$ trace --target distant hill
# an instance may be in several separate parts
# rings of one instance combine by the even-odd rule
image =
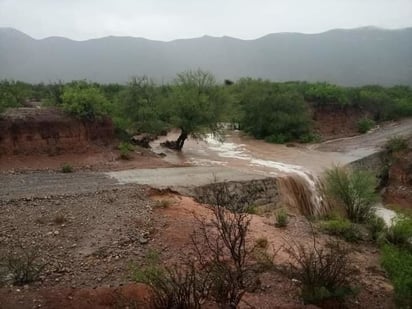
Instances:
[[[380,84],[384,85],[403,84],[412,85],[412,28],[396,30],[387,30],[370,27],[349,30],[333,30],[319,34],[279,33],[271,34],[255,40],[244,40],[228,37],[219,38],[206,36],[198,38],[165,42],[129,37],[108,37],[83,41],[75,41],[60,37],[53,37],[37,40],[12,28],[0,28],[0,79],[8,78],[31,82],[68,81],[75,79],[86,79],[99,82],[126,82],[131,76],[147,74],[159,81],[168,81],[174,78],[176,73],[189,69],[201,68],[212,72],[220,79],[236,79],[247,76],[268,79],[275,81],[303,80],[310,81],[325,81],[345,85]]]

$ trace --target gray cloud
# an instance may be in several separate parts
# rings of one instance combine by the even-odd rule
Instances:
[[[201,36],[205,34],[216,36],[227,35],[247,39],[256,38],[272,32],[295,32],[314,33],[336,28],[351,28],[370,25],[386,28],[399,28],[412,26],[412,0],[260,0],[116,0],[0,0],[0,27],[13,27],[37,38],[58,35],[80,40],[110,35],[138,36],[152,39],[167,40]]]

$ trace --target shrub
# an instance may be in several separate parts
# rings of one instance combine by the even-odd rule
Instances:
[[[372,204],[377,201],[377,196],[375,189],[377,185],[377,181],[373,174],[365,171],[357,170],[352,171],[348,169],[337,167],[335,167],[327,171],[323,179],[324,184],[324,188],[326,195],[332,198],[343,206],[349,219],[354,222],[366,222],[373,213]]]
[[[268,247],[268,241],[266,237],[263,237],[256,239],[256,247],[260,248],[265,249]]]
[[[158,252],[154,250],[150,250],[146,255],[146,261],[147,265],[141,268],[135,268],[133,272],[133,277],[136,282],[140,282],[148,285],[151,289],[150,305],[154,308],[158,309],[169,308],[200,308],[207,294],[208,282],[209,276],[205,273],[197,270],[193,262],[187,260],[184,267],[166,267],[160,266],[160,256]]]
[[[155,204],[155,207],[158,208],[168,208],[172,203],[172,201],[168,200],[157,200]]]
[[[372,240],[377,242],[379,243],[385,239],[386,235],[387,227],[385,222],[382,218],[375,215],[374,215],[372,216],[371,216],[367,223],[367,226],[371,234],[371,236]]]
[[[253,214],[254,215],[258,213],[258,211],[257,206],[252,204],[245,208],[245,212],[249,214]]]
[[[73,83],[64,87],[62,98],[62,106],[64,111],[80,119],[88,121],[93,121],[109,114],[109,102],[104,95],[102,91],[98,88],[85,82],[73,82]]]
[[[357,124],[358,128],[358,132],[363,134],[366,133],[375,126],[375,122],[372,120],[368,118],[364,118],[360,120],[359,120]]]
[[[395,245],[402,246],[411,249],[412,247],[412,219],[407,217],[403,217],[399,218],[395,218],[393,224],[387,229],[386,238],[387,241]]]
[[[232,191],[228,183],[223,183],[212,187],[209,199],[210,209],[212,213],[212,220],[198,219],[200,228],[196,230],[192,236],[192,241],[194,248],[196,258],[201,268],[211,275],[210,295],[210,299],[218,303],[221,308],[235,308],[243,298],[244,294],[257,288],[259,284],[257,273],[258,263],[252,263],[255,246],[248,248],[246,241],[250,229],[251,217],[246,211],[250,206],[252,201],[256,199],[256,195],[260,189],[253,186],[247,189],[248,193],[242,196]]]
[[[394,286],[396,302],[400,308],[412,308],[412,256],[411,252],[407,250],[402,248],[398,248],[392,245],[387,245],[382,248],[382,252],[381,261],[382,265],[387,272]]]
[[[286,227],[288,223],[288,215],[286,211],[282,209],[276,213],[276,221],[275,226],[278,227]]]
[[[134,149],[133,145],[127,142],[121,142],[118,147],[118,148],[120,152],[120,158],[125,160],[129,160],[131,157],[131,153]]]
[[[265,137],[265,141],[271,143],[282,144],[286,143],[286,142],[291,140],[291,137],[286,134],[278,133],[279,134],[274,134],[267,137]]]
[[[404,150],[408,148],[408,144],[406,138],[400,136],[397,136],[390,138],[385,145],[386,150],[390,153],[393,153],[398,152]]]
[[[354,270],[349,259],[349,250],[338,242],[328,242],[325,247],[319,248],[315,239],[313,247],[308,248],[301,244],[294,247],[290,247],[287,251],[291,258],[290,269],[289,267],[291,277],[300,281],[302,285],[301,290],[301,295],[305,303],[319,304],[328,299],[335,299],[341,301],[346,297],[354,293],[354,289],[349,285],[354,275]]]
[[[315,134],[311,132],[309,133],[304,134],[299,137],[299,142],[304,143],[318,142],[322,139],[321,138],[318,134]]]
[[[268,254],[261,255],[262,259],[256,262],[253,261],[253,253],[256,246],[250,249],[246,246],[246,240],[250,225],[251,217],[246,211],[254,198],[253,194],[248,194],[243,198],[231,191],[227,183],[223,183],[213,187],[210,193],[210,209],[212,213],[212,220],[196,217],[200,227],[191,235],[193,252],[183,261],[182,265],[176,265],[172,267],[160,267],[158,254],[148,254],[146,259],[149,264],[145,267],[134,270],[133,278],[137,281],[145,283],[152,289],[152,308],[198,308],[207,300],[216,302],[220,308],[236,308],[245,293],[258,288],[259,282],[257,277],[259,262],[263,261],[268,265]],[[260,248],[262,253],[266,252],[264,248]]]
[[[61,169],[62,173],[72,173],[73,171],[73,167],[69,164],[67,163],[63,165]]]
[[[25,249],[21,247],[18,252],[14,252],[1,259],[0,265],[6,272],[6,276],[10,276],[11,281],[15,285],[22,285],[30,283],[36,281],[47,264],[38,262],[38,255],[36,251],[29,249]]]
[[[361,239],[360,232],[356,225],[352,223],[348,220],[339,218],[341,219],[337,219],[321,222],[321,229],[327,233],[331,235],[342,237],[344,239],[349,242],[355,242]]]

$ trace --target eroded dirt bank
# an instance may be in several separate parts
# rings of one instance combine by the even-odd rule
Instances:
[[[109,119],[103,119],[92,122],[88,121],[81,121],[68,116],[58,109],[52,108],[21,108],[17,109],[10,109],[0,116],[0,155],[34,155],[38,154],[55,155],[63,153],[86,153],[91,143],[99,145],[107,145],[113,141],[114,137],[114,127],[112,123]]]

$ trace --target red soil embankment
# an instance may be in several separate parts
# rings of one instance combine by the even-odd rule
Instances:
[[[10,110],[1,116],[0,121],[0,155],[26,155],[45,154],[54,155],[66,153],[80,153],[85,152],[91,142],[95,144],[106,145],[110,143],[114,137],[114,128],[112,123],[108,118],[93,122],[87,122],[76,119],[66,115],[57,109],[45,108],[21,108]]]
[[[326,106],[311,106],[315,132],[319,134],[323,140],[353,136],[359,134],[358,129],[358,121],[366,117],[372,118],[367,112],[359,108],[353,107],[342,107],[330,105]]]

